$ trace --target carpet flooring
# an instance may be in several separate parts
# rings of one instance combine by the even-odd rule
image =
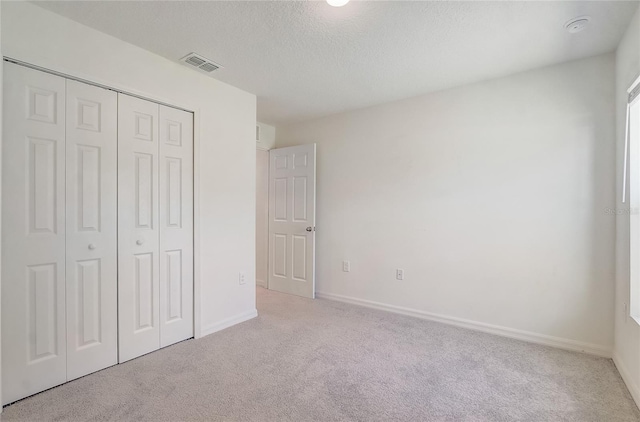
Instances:
[[[54,388],[6,407],[2,415],[2,421],[86,421],[321,421],[563,421],[590,422],[640,421],[640,414],[611,360],[527,343],[431,322],[326,300],[309,300],[258,289],[259,317],[199,340],[189,340]]]

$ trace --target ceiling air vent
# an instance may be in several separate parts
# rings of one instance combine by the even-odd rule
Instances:
[[[221,65],[217,64],[212,61],[201,56],[195,53],[191,53],[181,59],[186,64],[205,73],[210,73],[222,67]]]

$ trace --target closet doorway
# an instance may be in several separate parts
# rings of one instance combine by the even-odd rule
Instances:
[[[2,205],[3,242],[2,255],[2,400],[4,405],[54,386],[194,336],[193,293],[193,113],[17,64],[4,62],[3,200]]]

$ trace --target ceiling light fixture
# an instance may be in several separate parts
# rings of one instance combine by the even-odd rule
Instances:
[[[341,7],[345,5],[350,1],[348,0],[327,0],[327,3],[332,6],[337,7]]]
[[[583,31],[589,23],[591,19],[589,16],[582,16],[573,19],[567,22],[564,26],[566,30],[570,33],[575,33]]]

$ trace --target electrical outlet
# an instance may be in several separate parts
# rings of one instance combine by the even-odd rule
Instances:
[[[350,272],[350,261],[343,261],[343,272]]]
[[[246,284],[246,276],[244,272],[240,272],[239,275],[239,284],[241,285]]]
[[[396,272],[396,279],[399,280],[404,280],[404,270],[402,269],[397,269]]]

